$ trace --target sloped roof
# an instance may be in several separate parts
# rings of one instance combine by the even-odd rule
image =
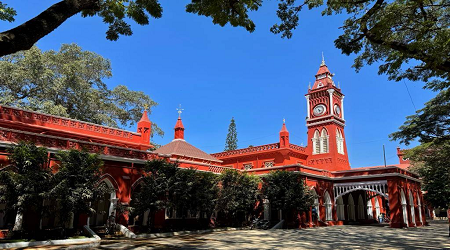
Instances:
[[[223,161],[218,160],[218,159],[188,143],[184,140],[178,139],[176,139],[171,142],[161,147],[154,151],[155,153],[166,154],[170,154],[174,155],[190,157],[203,160],[207,160],[216,162],[220,163]]]

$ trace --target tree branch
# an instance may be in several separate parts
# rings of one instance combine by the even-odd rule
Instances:
[[[373,7],[366,12],[360,19],[361,26],[361,30],[365,36],[370,42],[381,45],[386,46],[397,51],[404,53],[411,57],[429,64],[435,64],[435,59],[429,56],[422,51],[401,42],[395,41],[388,41],[382,38],[378,35],[373,32],[376,28],[376,24],[370,29],[368,29],[367,24],[369,18],[378,11],[380,10],[385,0],[377,0]],[[436,68],[445,72],[450,72],[450,61],[446,59],[442,64],[436,65]]]
[[[51,6],[37,16],[22,24],[10,30],[0,33],[0,56],[11,54],[21,50],[26,50],[31,48],[37,41],[53,31],[69,18],[83,10],[99,10],[99,0],[63,0]]]

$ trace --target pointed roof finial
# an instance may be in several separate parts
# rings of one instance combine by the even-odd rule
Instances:
[[[149,105],[148,104],[144,104],[143,107],[144,107],[144,111],[147,111],[149,109]]]
[[[179,118],[181,118],[181,114],[184,109],[181,108],[181,104],[178,105],[180,106],[176,109],[179,115],[178,119]]]
[[[340,88],[340,82],[338,80],[338,88]]]
[[[309,82],[308,88],[310,91],[311,87],[311,82]]]
[[[283,118],[283,124],[285,124],[286,120],[287,119]]]
[[[323,51],[322,53],[322,61],[320,66],[322,66],[327,65],[325,63]]]

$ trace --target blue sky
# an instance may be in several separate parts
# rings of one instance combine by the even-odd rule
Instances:
[[[222,27],[213,24],[209,18],[189,14],[184,11],[187,0],[168,1],[161,0],[164,10],[162,19],[152,20],[148,26],[140,26],[131,22],[134,33],[132,37],[122,37],[116,42],[106,41],[105,34],[107,27],[98,17],[83,18],[79,15],[73,17],[53,32],[38,42],[38,48],[58,50],[62,43],[76,43],[84,49],[95,52],[111,60],[114,76],[106,81],[110,87],[123,83],[133,90],[143,91],[160,104],[152,112],[150,119],[158,124],[167,134],[162,138],[155,136],[154,141],[159,144],[165,144],[173,140],[173,130],[177,117],[176,109],[180,103],[185,110],[182,116],[185,127],[185,137],[188,142],[209,153],[223,151],[228,127],[231,117],[235,117],[240,147],[278,142],[278,134],[284,117],[291,137],[291,143],[307,145],[305,120],[306,112],[305,93],[320,64],[322,51],[330,71],[335,74],[334,81],[339,82],[345,96],[346,139],[351,167],[383,165],[382,145],[386,144],[386,156],[388,164],[398,164],[396,153],[397,142],[389,141],[388,136],[404,123],[405,117],[414,113],[414,108],[405,86],[407,84],[416,108],[420,109],[426,101],[433,97],[435,93],[422,89],[423,82],[392,82],[377,74],[377,65],[366,66],[358,74],[351,66],[355,57],[342,55],[334,46],[334,40],[343,32],[339,29],[346,15],[322,17],[319,10],[304,10],[301,14],[300,27],[295,31],[292,40],[283,39],[269,32],[271,25],[277,22],[276,12],[276,1],[267,1],[260,11],[250,14],[257,26],[255,33],[249,33],[242,28]],[[10,1],[3,1],[18,11],[15,23],[0,22],[0,30],[7,30],[33,17],[57,1],[44,0]]]

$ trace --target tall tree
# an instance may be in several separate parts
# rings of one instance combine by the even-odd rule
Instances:
[[[110,90],[104,82],[105,79],[112,77],[112,72],[110,61],[95,53],[83,50],[77,44],[63,44],[59,51],[41,51],[37,47],[33,47],[29,50],[0,58],[0,105],[8,105],[81,120],[115,127],[120,126],[130,126],[141,118],[144,107],[152,108],[157,105],[149,96],[140,91],[133,91],[121,84]],[[162,131],[153,123],[153,130],[158,134],[163,135]]]
[[[228,129],[228,133],[226,139],[225,149],[223,150],[227,151],[236,150],[238,146],[237,143],[238,142],[237,135],[236,125],[235,122],[234,117],[233,117],[230,122],[229,128]]]
[[[435,207],[447,208],[450,209],[450,163],[448,159],[450,159],[450,142],[445,142],[440,144],[426,143],[409,150],[406,155],[412,162],[412,170],[417,172],[421,176],[422,182],[422,190],[425,191],[424,196],[425,200]]]
[[[259,192],[258,187],[260,181],[259,177],[235,170],[230,169],[223,172],[220,177],[220,186],[221,188],[219,194],[217,207],[218,211],[222,212],[229,218],[235,221],[239,214],[244,215],[250,214],[253,210],[257,200]]]
[[[61,151],[56,154],[59,163],[57,168],[57,172],[52,176],[52,188],[49,192],[49,197],[58,204],[50,210],[53,216],[57,216],[64,229],[73,219],[76,224],[77,215],[86,214],[91,215],[96,212],[90,207],[92,203],[106,192],[110,191],[106,186],[97,184],[100,182],[101,170],[103,163],[96,154],[90,154],[88,151],[71,150],[67,151]]]
[[[309,210],[314,201],[314,197],[312,193],[304,183],[301,177],[298,173],[287,171],[271,171],[268,175],[264,176],[262,189],[261,191],[264,197],[269,200],[271,207],[276,210],[282,210],[284,215],[288,212]]]
[[[52,175],[47,166],[47,149],[38,147],[31,143],[20,142],[7,150],[10,154],[8,157],[10,164],[0,170],[0,203],[6,203],[6,213],[10,218],[6,218],[11,221],[11,217],[16,214],[13,231],[18,231],[22,230],[23,216],[30,211],[36,214],[40,214],[43,210],[43,201],[46,197],[51,185],[51,177]]]

